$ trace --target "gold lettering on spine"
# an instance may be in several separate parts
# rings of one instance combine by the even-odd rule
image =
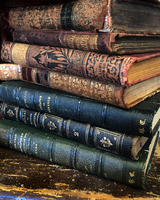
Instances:
[[[135,183],[134,179],[135,175],[135,171],[131,172],[129,172],[129,178],[128,182],[131,184],[134,184]]]
[[[139,131],[139,133],[144,134],[145,130],[144,128],[140,128]]]
[[[39,96],[39,107],[41,111],[42,109],[42,96]]]
[[[120,86],[118,93],[119,94],[118,97],[115,97],[115,86],[111,85],[107,85],[101,82],[92,80],[70,75],[57,73],[58,72],[49,71],[49,86],[52,88],[57,89],[68,92],[78,95],[94,99],[102,101],[107,103],[111,103],[115,105],[118,105],[123,106],[122,100],[121,97],[122,89]]]
[[[15,134],[14,137],[14,148],[17,149],[17,134]]]
[[[98,47],[97,42],[98,38],[98,34],[96,35],[90,35],[89,42],[88,40],[89,48],[90,50],[94,51],[98,51]]]
[[[17,63],[15,64],[19,64],[24,66],[28,65],[26,63],[26,54],[29,47],[29,45],[27,44],[23,44],[15,43],[12,49],[12,62]]]
[[[26,107],[28,108],[27,101],[27,95],[28,91],[25,91],[24,98],[24,102]]]
[[[142,120],[139,121],[139,122],[141,126],[144,126],[146,124],[146,119]],[[143,128],[139,128],[139,133],[144,134],[145,132],[145,131],[144,127]]]
[[[144,120],[140,120],[140,125],[143,125],[141,126],[145,125],[146,121],[146,119]]]
[[[65,35],[64,40],[65,40],[65,44],[66,44],[68,48],[77,49],[89,51],[94,51],[98,50],[97,45],[97,40],[98,36],[97,34],[95,35],[84,35],[86,34],[81,35],[71,34],[67,34],[69,35]]]
[[[47,109],[49,113],[51,113],[50,104],[51,97],[48,97],[47,100]]]
[[[37,123],[35,122],[37,122],[36,118],[37,116],[37,112],[35,112],[33,116],[33,122],[35,127],[37,127]]]
[[[68,48],[74,49],[75,47],[74,42],[76,35],[75,34],[71,34],[67,35],[67,33],[64,38],[64,41]]]

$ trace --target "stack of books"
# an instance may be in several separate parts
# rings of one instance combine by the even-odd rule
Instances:
[[[130,1],[110,0],[77,0],[66,3],[12,8],[9,12],[9,24],[13,31],[13,41],[4,40],[1,47],[1,58],[4,63],[0,64],[0,80],[4,81],[0,86],[0,99],[1,103],[0,112],[4,119],[0,120],[0,144],[46,160],[117,181],[140,188],[144,188],[159,134],[160,116],[160,102],[156,98],[148,100],[147,98],[160,91],[160,29],[159,25],[160,13],[159,3],[151,1],[147,3]]]

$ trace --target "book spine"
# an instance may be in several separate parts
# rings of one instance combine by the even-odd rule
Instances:
[[[112,54],[113,52],[113,47],[115,42],[115,38],[117,35],[117,33],[111,33],[113,34],[107,33],[100,33],[82,32],[62,31],[54,31],[34,30],[25,30],[17,29],[13,31],[13,40],[14,42],[25,43],[35,45],[49,46],[66,48],[82,50],[87,51],[91,51],[99,53],[103,53]]]
[[[140,104],[128,110],[100,102],[78,96],[73,95],[56,90],[40,86],[19,81],[3,82],[0,86],[0,100],[7,103],[34,110],[48,113],[59,116],[67,119],[69,115],[72,120],[93,124],[99,127],[128,134],[140,135],[145,136],[151,137],[152,133],[152,124],[154,115],[156,114],[157,108],[154,103],[143,102]],[[8,75],[10,73],[4,73]],[[0,75],[3,73],[1,71]]]
[[[76,49],[71,49],[55,47],[32,45],[20,43],[4,42],[2,46],[1,55],[1,59],[6,62],[10,62],[24,66],[29,66],[41,68],[58,72],[65,74],[69,74],[71,75],[78,76],[104,82],[109,83],[120,85],[126,82],[128,73],[123,71],[123,69],[128,70],[129,66],[136,60],[130,57],[118,56],[110,56],[106,54],[99,54],[94,52],[75,50]]]
[[[127,184],[137,187],[143,188],[144,184],[144,177],[145,175],[142,163],[138,164],[137,162],[106,152],[89,147],[54,135],[51,135],[44,131],[38,130],[35,128],[29,127],[12,121],[6,120],[0,120],[0,144],[9,148],[11,148],[33,156],[34,156],[59,164],[74,168],[84,172],[90,173]],[[118,176],[116,175],[118,171]],[[147,152],[144,153],[147,154]]]
[[[46,5],[42,6],[36,6],[24,7],[14,8],[10,10],[9,17],[10,27],[14,28],[37,29],[54,29],[58,30],[62,29],[67,30],[88,31],[92,31],[95,32],[99,29],[103,29],[103,26],[107,11],[107,2],[106,0],[96,1],[96,2],[92,0],[79,0],[77,1],[64,4],[60,4],[47,6]]]
[[[123,99],[124,87],[111,84],[104,84],[103,82],[95,81],[90,79],[86,79],[84,78],[60,73],[52,71],[47,71],[43,69],[37,68],[33,68],[18,66],[17,64],[13,69],[11,65],[11,73],[10,75],[10,70],[8,64],[6,69],[5,67],[5,63],[1,68],[1,80],[5,80],[6,75],[8,81],[10,76],[12,76],[13,70],[15,70],[14,75],[14,79],[16,79],[16,73],[17,75],[17,80],[22,80],[51,87],[51,88],[60,90],[81,96],[97,100],[119,106],[120,107],[124,107],[128,108],[128,105],[125,104]],[[16,72],[19,71],[19,73]],[[13,80],[12,77],[11,80]],[[5,74],[8,73],[7,75]]]
[[[44,130],[52,133],[58,135],[69,138],[76,141],[90,146],[117,154],[136,160],[138,159],[138,156],[133,154],[132,150],[134,145],[139,138],[138,136],[131,136],[133,135],[128,136],[124,134],[116,132],[111,131],[97,127],[92,126],[89,124],[77,122],[69,119],[67,121],[63,118],[45,113],[42,113],[26,109],[11,105],[7,105],[6,103],[2,103],[0,108],[1,114],[3,117],[11,120],[20,121],[24,123]]]

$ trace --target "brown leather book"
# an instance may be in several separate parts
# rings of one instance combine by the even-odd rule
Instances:
[[[21,80],[30,82],[43,85],[70,93],[88,98],[97,100],[114,105],[120,107],[127,108],[127,109],[132,107],[145,99],[149,96],[151,96],[156,93],[160,91],[160,76],[155,77],[139,83],[129,87],[120,86],[112,84],[106,84],[101,82],[75,76],[63,74],[38,68],[32,68],[14,64],[0,64],[0,80]]]
[[[10,62],[24,66],[28,66],[41,68],[58,72],[87,78],[99,81],[103,81],[105,83],[111,83],[121,85],[132,85],[147,79],[153,77],[160,75],[160,52],[149,54],[137,54],[129,56],[112,56],[105,54],[100,54],[92,52],[87,51],[83,51],[72,49],[44,46],[32,45],[20,43],[7,42],[3,42],[1,53],[1,59],[6,62]]]
[[[20,7],[11,9],[9,15],[9,20],[11,28],[38,29],[72,30],[83,31],[89,31],[96,32],[97,30],[107,32],[115,32],[138,33],[143,33],[160,34],[160,25],[159,27],[160,15],[159,8],[143,4],[135,3],[129,3],[124,1],[112,0],[103,0],[99,1],[91,0],[77,0],[77,1],[66,3],[68,4],[53,4],[49,6],[45,5],[44,6],[40,6]]]
[[[81,50],[90,51],[101,53],[116,54],[125,54],[142,53],[160,51],[160,35],[151,35],[137,34],[115,33],[100,33],[84,32],[72,31],[68,31],[60,30],[62,31],[50,30],[33,29],[29,30],[21,29],[17,29],[13,31],[13,42],[27,43],[37,45],[51,46],[58,47],[69,48]]]

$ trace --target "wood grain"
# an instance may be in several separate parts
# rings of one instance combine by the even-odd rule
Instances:
[[[113,200],[126,199],[130,199],[139,200],[148,198],[151,199],[160,199],[160,140],[159,140],[154,157],[151,168],[148,178],[147,186],[145,190],[140,190],[118,183],[91,175],[82,173],[76,170],[70,169],[63,166],[51,164],[49,162],[32,157],[10,150],[11,149],[0,148],[0,199],[5,199],[16,197],[20,198],[45,199],[109,199]]]

